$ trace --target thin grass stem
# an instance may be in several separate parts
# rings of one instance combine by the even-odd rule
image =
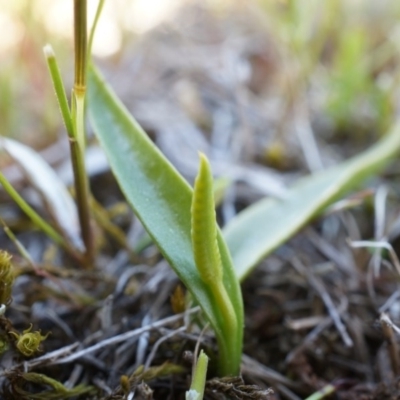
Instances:
[[[88,264],[92,262],[94,255],[93,236],[90,221],[90,212],[89,201],[90,195],[88,178],[86,174],[85,161],[84,157],[86,144],[85,125],[85,105],[86,83],[87,57],[87,0],[74,0],[74,30],[75,52],[75,68],[74,87],[72,93],[72,110],[71,114],[73,126],[73,138],[70,142],[72,162],[73,166],[75,190],[82,236],[86,249],[85,257]]]
[[[65,241],[59,233],[53,228],[43,219],[39,216],[36,212],[19,194],[13,187],[4,175],[0,171],[0,183],[6,191],[15,202],[27,216],[31,219],[34,224],[44,232],[53,240],[57,243],[62,245],[67,246]]]
[[[74,31],[75,53],[75,68],[74,91],[78,98],[79,98],[82,91],[83,98],[86,90],[86,76],[87,54],[87,0],[74,0]]]
[[[77,139],[73,138],[70,140],[71,160],[74,173],[74,184],[78,210],[78,214],[80,223],[82,238],[85,245],[87,261],[90,263],[93,258],[93,243],[92,232],[90,222],[90,215],[89,198],[90,196],[88,180],[86,173],[84,154],[81,150]]]

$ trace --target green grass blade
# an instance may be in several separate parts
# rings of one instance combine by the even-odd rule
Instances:
[[[221,313],[215,307],[207,285],[203,282],[195,265],[191,239],[191,212],[192,190],[190,186],[161,153],[104,82],[99,73],[91,65],[88,76],[88,110],[95,132],[106,153],[113,171],[126,198],[150,235],[182,281],[202,308],[218,337],[222,337],[224,322]],[[224,270],[223,280],[231,302],[238,314],[238,326],[243,326],[243,308],[240,289],[230,258],[229,252],[220,232],[218,230],[218,243]],[[237,374],[241,355],[239,349],[219,349],[224,354],[231,354],[230,371],[223,370],[223,374]],[[235,343],[242,343],[242,338],[238,337]]]
[[[48,44],[43,48],[49,70],[55,92],[65,126],[69,137],[74,137],[73,127],[70,109],[68,103],[68,101],[57,60],[54,53],[52,47]]]
[[[396,155],[400,148],[400,122],[397,122],[383,139],[366,151],[337,166],[302,179],[290,190],[285,200],[265,199],[258,202],[241,212],[224,228],[223,233],[231,253],[238,278],[242,281],[260,261],[288,239],[311,219],[319,214],[348,190],[359,184],[361,180],[375,173],[386,164],[388,160]]]
[[[105,2],[105,0],[100,0],[97,7],[95,17],[90,31],[88,43],[88,53],[89,57],[91,56],[92,52],[92,47],[94,39],[94,36],[97,28],[98,22],[104,6]]]
[[[42,218],[36,212],[19,194],[13,187],[2,173],[0,171],[0,184],[10,196],[18,205],[25,214],[31,219],[33,223],[55,242],[59,244],[65,244],[65,242],[61,235],[56,231]]]

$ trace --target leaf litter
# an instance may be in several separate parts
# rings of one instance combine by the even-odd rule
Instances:
[[[372,189],[355,208],[338,208],[313,222],[260,263],[243,284],[246,326],[241,378],[213,378],[207,382],[205,399],[233,398],[304,399],[332,384],[338,399],[374,400],[400,398],[397,370],[399,307],[398,272],[389,251],[398,251],[396,224],[399,214],[397,172],[395,167],[368,184]],[[233,11],[222,20],[198,5],[181,10],[173,23],[152,31],[126,52],[111,80],[121,97],[166,155],[190,181],[194,179],[196,154],[199,149],[209,154],[218,175],[229,177],[234,183],[225,189],[225,197],[218,211],[221,224],[225,224],[240,210],[267,194],[284,199],[287,187],[306,171],[336,164],[350,150],[354,155],[366,146],[355,139],[348,139],[351,146],[332,145],[320,125],[313,92],[305,100],[309,103],[294,114],[301,122],[281,117],[286,101],[279,84],[285,63],[273,35],[268,35],[251,7]],[[132,398],[153,399],[182,398],[188,388],[191,366],[185,355],[194,349],[201,334],[188,317],[192,311],[200,320],[197,308],[174,316],[170,298],[179,282],[151,244],[140,253],[140,260],[132,260],[131,254],[111,235],[98,228],[98,258],[96,271],[83,271],[30,226],[16,211],[17,218],[4,219],[44,274],[37,274],[30,263],[18,254],[4,234],[0,235],[1,247],[11,249],[16,272],[13,301],[1,323],[2,335],[11,329],[22,332],[32,324],[44,334],[52,333],[42,344],[42,354],[24,360],[13,347],[3,354],[1,380],[4,399],[50,398],[125,399]],[[105,183],[110,179],[107,171],[92,180],[94,195],[107,212],[111,205],[124,200],[118,189],[109,190]],[[135,216],[110,214],[110,221],[126,234],[126,242],[134,249],[143,231]],[[208,330],[201,338],[201,344],[211,356],[216,349],[214,339]],[[131,87],[123,78],[130,70],[136,84]],[[379,191],[382,184],[390,188],[383,201]],[[13,209],[6,197],[1,194],[1,202]],[[62,290],[49,276],[63,282]],[[316,71],[314,85],[321,78]],[[285,133],[282,138],[276,136],[280,130]],[[105,65],[112,73],[115,66]]]

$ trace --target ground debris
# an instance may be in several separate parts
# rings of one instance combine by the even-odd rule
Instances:
[[[223,378],[215,378],[206,382],[206,394],[211,399],[219,400],[228,399],[239,400],[246,399],[265,400],[270,399],[270,397],[273,393],[273,389],[262,389],[255,385],[246,385],[241,377],[227,377]]]
[[[125,375],[121,376],[120,381],[120,386],[109,396],[103,398],[102,400],[117,400],[125,398],[131,394],[135,393],[135,399],[148,400],[153,400],[153,391],[147,383],[154,380],[179,374],[181,374],[186,370],[182,366],[173,364],[168,362],[166,362],[161,365],[152,367],[145,369],[143,365],[136,369],[129,377]]]
[[[371,400],[400,400],[400,378],[398,378],[389,383],[389,384],[385,383],[381,383],[374,392],[371,398]]]

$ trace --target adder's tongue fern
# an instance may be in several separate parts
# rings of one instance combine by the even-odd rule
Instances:
[[[191,212],[192,219],[191,224],[192,243],[195,261],[197,268],[202,279],[205,283],[212,286],[222,282],[223,272],[220,254],[217,241],[217,235],[216,218],[213,193],[213,180],[210,165],[205,155],[200,152],[200,166],[198,174],[195,181]]]
[[[202,280],[208,287],[212,295],[215,306],[219,311],[224,325],[223,332],[223,337],[217,337],[218,341],[224,341],[238,329],[238,323],[235,311],[223,281],[223,268],[217,240],[217,228],[216,217],[213,193],[213,179],[210,165],[205,155],[200,152],[200,165],[198,174],[194,184],[194,188],[191,211],[191,234],[194,257],[197,269]]]
[[[243,339],[243,305],[239,284],[228,249],[216,223],[214,207],[212,177],[209,165],[205,157],[201,154],[200,171],[193,192],[184,179],[154,145],[140,126],[128,112],[109,87],[94,66],[90,63],[88,92],[89,98],[88,106],[94,130],[108,157],[112,168],[127,199],[137,215],[161,251],[200,306],[213,329],[218,343],[218,376],[233,376],[239,374]]]

